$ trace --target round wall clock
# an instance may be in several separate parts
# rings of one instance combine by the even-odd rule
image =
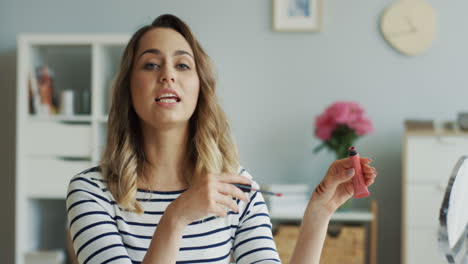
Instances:
[[[401,53],[408,55],[417,55],[423,53],[430,47],[436,35],[438,28],[437,17],[435,9],[430,4],[423,0],[399,0],[386,9],[381,19],[381,30],[384,37],[391,46]]]

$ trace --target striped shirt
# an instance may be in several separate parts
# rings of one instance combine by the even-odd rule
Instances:
[[[106,182],[103,178],[98,167],[94,167],[74,176],[69,183],[66,203],[68,215],[68,223],[73,244],[79,263],[83,264],[106,263],[141,263],[145,255],[159,221],[168,205],[186,190],[174,191],[153,191],[138,189],[136,198],[145,211],[141,215],[121,209],[107,188]],[[227,217],[207,216],[203,219],[191,223],[184,229],[176,263],[229,263],[233,261],[240,264],[247,263],[281,263],[272,236],[272,228],[268,210],[261,193],[252,190],[249,195],[250,199],[248,203],[236,199],[239,209],[238,214],[229,209]],[[252,178],[248,172],[242,169],[239,174]],[[258,188],[258,184],[254,181],[251,187]]]

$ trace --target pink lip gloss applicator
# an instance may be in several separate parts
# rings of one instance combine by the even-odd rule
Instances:
[[[355,170],[355,174],[353,177],[354,194],[354,198],[361,198],[368,197],[370,194],[365,183],[362,171],[359,155],[354,146],[353,146],[349,148],[349,158],[351,159],[353,167]]]

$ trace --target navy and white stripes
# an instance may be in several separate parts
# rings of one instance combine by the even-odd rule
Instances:
[[[145,255],[159,221],[168,205],[186,190],[165,192],[138,190],[137,199],[145,210],[142,215],[122,210],[112,197],[98,168],[92,168],[73,177],[69,184],[67,200],[68,223],[72,238],[74,248],[80,263],[92,264],[96,263],[141,263]],[[177,258],[177,263],[273,263],[281,263],[272,237],[271,224],[267,208],[261,193],[251,191],[249,203],[238,200],[239,214],[229,210],[227,217],[207,216],[203,219],[192,223],[185,228]],[[252,178],[243,168],[239,174]],[[254,182],[252,186],[258,189],[258,184]]]

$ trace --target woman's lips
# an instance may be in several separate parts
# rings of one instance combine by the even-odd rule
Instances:
[[[179,105],[180,100],[168,99],[161,99],[159,100],[155,99],[156,104],[163,107],[170,108],[175,107],[178,103]]]

